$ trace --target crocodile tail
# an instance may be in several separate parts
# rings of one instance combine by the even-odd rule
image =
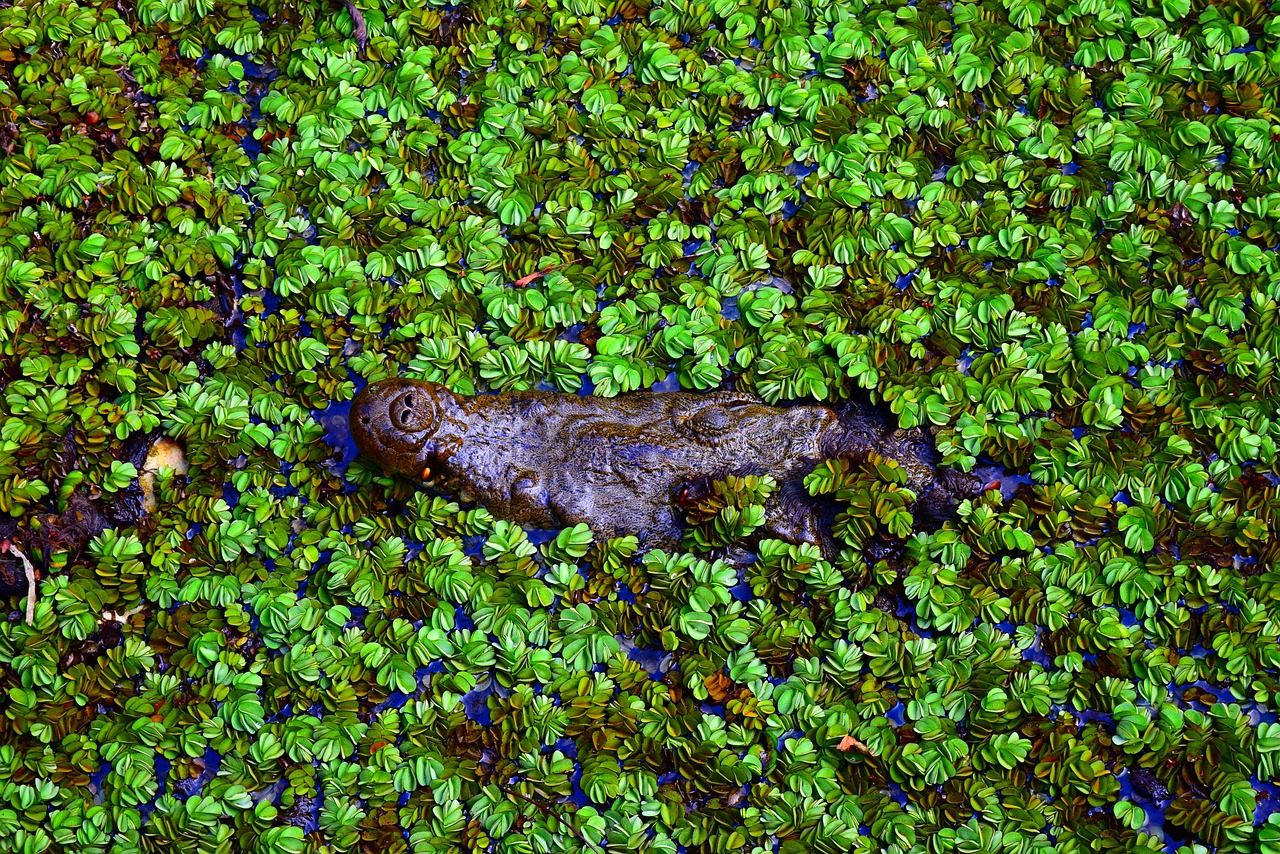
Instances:
[[[828,432],[824,438],[823,452],[826,457],[838,457],[861,456],[883,445],[887,437],[894,432],[896,417],[885,406],[875,404],[865,397],[858,396],[838,402],[834,407],[838,422],[837,428]]]
[[[984,485],[982,479],[955,469],[947,468],[937,470],[934,480],[926,485],[924,492],[919,494],[913,513],[925,530],[935,530],[946,521],[956,518],[958,506],[962,501],[980,494]]]
[[[955,517],[957,505],[963,500],[979,493],[983,484],[981,478],[941,466],[941,458],[931,434],[922,428],[901,429],[897,427],[897,417],[884,405],[877,405],[866,399],[855,397],[839,404],[835,410],[840,425],[824,443],[824,450],[830,457],[862,457],[871,452],[898,461],[908,474],[907,487],[918,495],[914,513],[923,527],[930,530]]]

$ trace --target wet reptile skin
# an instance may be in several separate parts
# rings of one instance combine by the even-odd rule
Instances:
[[[802,480],[824,458],[875,451],[899,461],[909,473],[908,487],[921,497],[915,513],[926,522],[946,516],[959,499],[974,492],[974,479],[934,469],[932,444],[918,431],[895,431],[873,408],[850,405],[839,412],[823,406],[772,407],[749,395],[729,391],[705,394],[641,392],[610,399],[541,392],[464,396],[425,380],[391,379],[372,384],[355,397],[350,418],[351,433],[360,451],[391,473],[430,480],[439,490],[482,505],[499,518],[533,528],[555,528],[585,522],[601,537],[635,534],[646,547],[670,547],[683,533],[677,498],[688,485],[733,474],[770,474],[780,486],[766,507],[766,535],[826,546],[830,509],[806,494]]]

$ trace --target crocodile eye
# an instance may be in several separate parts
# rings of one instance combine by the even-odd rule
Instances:
[[[389,416],[392,423],[397,429],[409,432],[420,432],[431,428],[435,420],[435,408],[430,396],[418,389],[409,389],[392,399],[389,404]]]
[[[719,406],[711,406],[692,415],[687,422],[692,430],[698,435],[708,438],[718,437],[731,431],[735,425],[734,417],[726,408]]]

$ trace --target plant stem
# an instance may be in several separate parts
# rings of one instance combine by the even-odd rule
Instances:
[[[344,0],[345,6],[353,22],[354,28],[354,38],[358,45],[361,57],[363,58],[367,42],[367,26],[363,15],[357,7],[354,0]]]
[[[499,784],[498,788],[506,794],[524,801],[539,809],[543,814],[554,818],[560,823],[576,838],[591,851],[603,854],[603,850],[598,844],[591,841],[561,815],[559,811],[544,803]]]
[[[25,554],[16,544],[10,543],[7,550],[16,555],[23,565],[28,585],[25,616],[26,625],[33,626],[37,591],[37,583],[34,567]]]

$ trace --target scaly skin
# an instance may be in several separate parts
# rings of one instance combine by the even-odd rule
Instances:
[[[827,548],[828,509],[805,493],[802,480],[824,458],[875,451],[899,460],[909,472],[908,487],[925,496],[918,506],[928,516],[942,516],[973,487],[964,477],[938,476],[926,437],[917,432],[891,430],[874,409],[850,407],[840,413],[823,406],[772,407],[745,393],[637,393],[610,399],[538,392],[462,397],[433,382],[391,378],[371,385],[358,394],[351,410],[350,429],[360,451],[390,472],[428,480],[465,501],[477,501],[497,517],[529,527],[552,528],[585,523],[601,538],[635,534],[646,547],[669,547],[679,542],[682,531],[677,498],[689,484],[730,475],[771,475],[780,486],[766,507],[765,534],[795,543],[812,543]]]

